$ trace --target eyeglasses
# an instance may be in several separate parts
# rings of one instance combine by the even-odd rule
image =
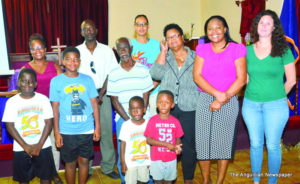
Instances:
[[[42,46],[35,46],[37,47],[32,47],[31,50],[34,51],[39,50],[43,50],[45,48]]]
[[[166,37],[166,41],[168,41],[179,38],[179,36],[182,36],[179,34],[175,34],[172,36]]]
[[[94,61],[91,61],[90,64],[91,70],[95,75],[96,73],[96,71],[94,67]]]
[[[140,27],[144,27],[148,26],[148,23],[135,23],[135,26]]]

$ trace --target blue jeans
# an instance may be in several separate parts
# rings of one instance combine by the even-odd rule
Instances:
[[[121,141],[119,140],[119,136],[121,129],[122,126],[125,121],[124,119],[120,117],[118,121],[116,123],[116,127],[117,143],[118,159],[117,166],[120,176],[122,183],[125,183],[125,177],[122,173],[121,165],[120,152]]]
[[[269,174],[278,174],[280,169],[281,163],[281,149],[280,142],[283,131],[289,117],[289,110],[286,98],[281,99],[268,102],[255,102],[248,99],[244,98],[242,110],[242,114],[249,133],[250,139],[250,154],[251,166],[253,177],[253,181],[260,182],[260,174],[264,174],[261,170],[263,159],[264,135],[266,139],[266,144],[268,152],[268,164]],[[277,183],[277,177],[273,176],[269,176],[269,184]]]

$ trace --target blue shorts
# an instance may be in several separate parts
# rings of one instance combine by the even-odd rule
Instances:
[[[155,161],[151,161],[150,172],[150,174],[153,178],[153,180],[159,180],[172,181],[176,179],[177,177],[177,159],[175,159],[175,160],[167,162],[159,161],[161,160]]]

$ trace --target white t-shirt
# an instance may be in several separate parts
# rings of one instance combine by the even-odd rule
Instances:
[[[5,122],[14,123],[15,128],[21,137],[26,143],[30,145],[37,144],[40,139],[45,126],[45,119],[49,119],[53,118],[53,113],[51,105],[49,99],[45,96],[39,93],[35,93],[35,94],[32,98],[28,99],[23,98],[18,94],[12,97],[7,101],[4,112],[2,121]],[[24,151],[24,149],[19,145],[17,141],[14,141],[13,146],[13,151]],[[46,148],[51,146],[50,138],[48,136],[42,148]]]
[[[128,168],[130,168],[140,166],[146,166],[150,165],[151,161],[150,154],[150,147],[147,143],[146,141],[146,137],[144,136],[144,132],[146,128],[148,121],[147,119],[143,124],[139,125],[134,124],[131,120],[127,120],[122,126],[119,137],[119,139],[126,142],[125,153],[125,162]]]

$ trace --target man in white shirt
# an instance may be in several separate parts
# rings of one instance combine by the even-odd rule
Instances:
[[[102,157],[101,166],[102,173],[114,179],[118,179],[119,175],[114,171],[115,157],[115,152],[113,144],[112,135],[112,117],[111,102],[110,98],[106,96],[107,81],[108,75],[112,69],[118,66],[118,64],[114,54],[111,48],[106,45],[99,43],[96,38],[98,31],[95,26],[94,22],[90,20],[84,20],[81,25],[81,34],[85,39],[84,43],[76,47],[79,49],[81,57],[81,64],[78,70],[81,73],[87,74],[93,78],[94,82],[99,94],[98,99],[100,114],[101,134],[100,145],[100,149]],[[91,168],[92,164],[90,160],[89,175],[92,175],[93,171]]]

